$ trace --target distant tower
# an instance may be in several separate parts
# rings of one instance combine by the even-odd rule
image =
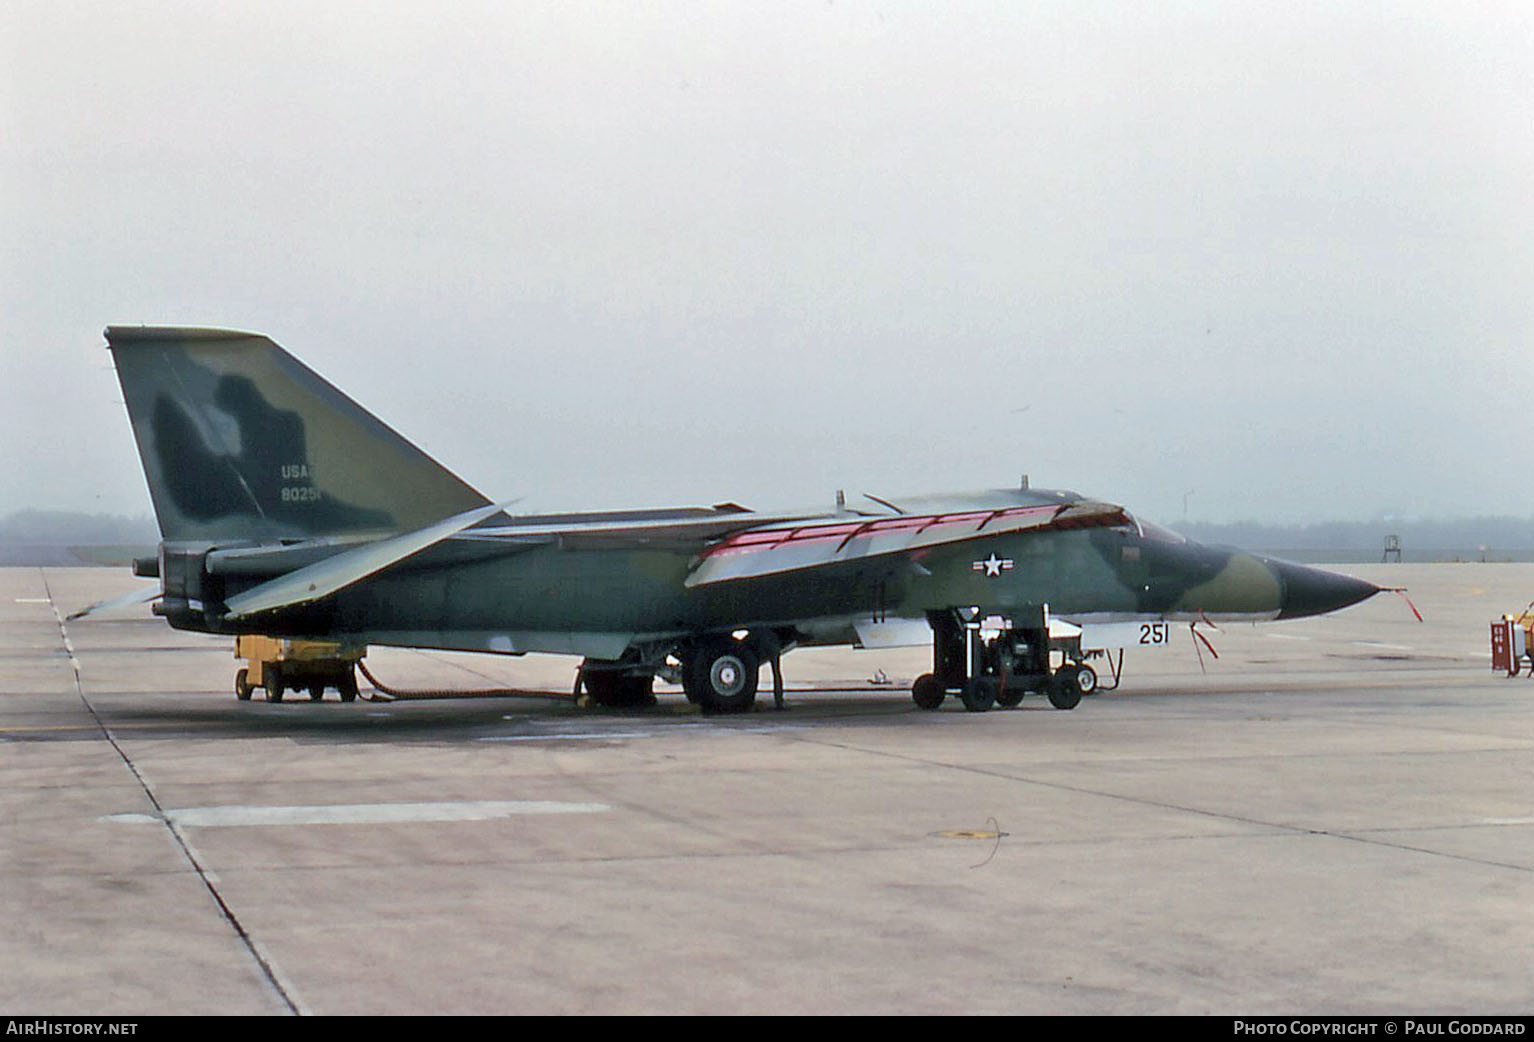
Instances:
[[[1401,548],[1399,534],[1387,534],[1384,539],[1384,547],[1382,555],[1382,563],[1393,559],[1397,563],[1401,563]]]

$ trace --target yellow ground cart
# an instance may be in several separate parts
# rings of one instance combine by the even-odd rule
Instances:
[[[237,671],[234,690],[239,700],[249,700],[255,688],[264,688],[268,702],[281,702],[287,690],[306,691],[312,701],[321,700],[327,687],[336,688],[342,702],[353,702],[359,693],[354,667],[365,655],[367,647],[332,642],[244,635],[237,637],[235,655],[248,663]]]

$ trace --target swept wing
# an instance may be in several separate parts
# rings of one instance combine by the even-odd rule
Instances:
[[[1130,522],[1124,508],[1104,503],[1089,501],[922,515],[905,515],[852,520],[838,518],[758,527],[723,538],[706,549],[684,584],[691,587],[805,570],[861,559],[915,552],[929,548],[1010,533],[1119,525]]]

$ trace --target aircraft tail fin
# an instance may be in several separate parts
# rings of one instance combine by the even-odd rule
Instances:
[[[106,332],[163,538],[170,540],[264,540],[395,533],[422,528],[446,517],[489,505],[490,501],[263,335],[228,330],[113,326]]]

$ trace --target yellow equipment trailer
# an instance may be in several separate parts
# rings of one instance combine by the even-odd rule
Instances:
[[[236,638],[235,657],[247,660],[246,665],[238,670],[235,679],[235,693],[240,700],[250,700],[254,688],[264,688],[268,702],[281,702],[287,690],[307,690],[311,701],[321,700],[326,687],[335,687],[342,702],[355,701],[358,691],[354,666],[366,655],[366,646],[322,641],[243,635]]]

